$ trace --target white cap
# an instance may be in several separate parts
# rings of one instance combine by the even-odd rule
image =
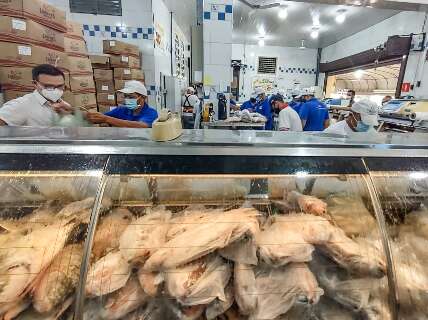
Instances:
[[[377,104],[367,99],[365,99],[358,102],[356,102],[352,105],[351,110],[356,113],[359,113],[361,117],[362,122],[366,124],[367,125],[376,126],[379,124],[378,119],[378,108]]]
[[[148,96],[148,92],[145,86],[142,82],[134,80],[133,80],[125,82],[125,84],[124,89],[118,91],[127,94],[137,93],[142,95],[143,96],[147,97]]]
[[[315,93],[315,92],[314,88],[305,88],[301,90],[300,91],[300,92],[298,96],[296,97],[299,98],[303,96],[310,95],[314,95]]]
[[[291,95],[294,96],[300,97],[301,95],[301,90],[298,88],[295,89],[291,91]]]
[[[193,93],[194,94],[195,93],[195,89],[192,87],[188,87],[186,91],[187,92]]]
[[[265,92],[263,88],[259,87],[257,87],[256,89],[255,87],[253,94],[251,96],[252,98],[256,98],[261,95],[264,94],[265,94]]]

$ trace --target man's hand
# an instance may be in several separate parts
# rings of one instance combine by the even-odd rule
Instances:
[[[74,108],[68,103],[63,100],[60,100],[59,102],[53,103],[50,104],[54,111],[58,113],[59,114],[70,114],[74,113]]]
[[[88,121],[94,124],[98,124],[107,123],[107,120],[108,116],[98,112],[88,112],[86,115]]]

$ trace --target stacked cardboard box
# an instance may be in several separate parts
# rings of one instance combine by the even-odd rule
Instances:
[[[116,91],[122,89],[126,81],[131,80],[138,80],[144,82],[144,74],[141,68],[141,57],[139,47],[119,41],[113,40],[104,40],[103,45],[104,54],[110,54],[110,64],[113,69],[114,85]],[[118,92],[117,97],[117,104],[124,104],[124,95]]]
[[[85,109],[93,109],[97,107],[96,98],[96,90],[92,66],[85,41],[83,37],[83,26],[75,22],[69,21],[67,23],[67,32],[64,36],[64,42],[65,52],[67,56],[65,63],[62,67],[69,74],[70,80],[70,91],[66,93],[64,99],[76,107],[82,107]]]
[[[65,63],[64,42],[64,33],[66,30],[66,25],[65,12],[40,0],[9,0],[0,2],[0,83],[5,102],[33,91],[31,68],[40,64],[50,64],[60,66]]]
[[[90,58],[92,62],[92,66],[94,67],[94,76],[96,88],[98,108],[99,112],[105,113],[109,111],[117,105],[113,77],[113,71],[110,67],[110,57],[106,55],[91,55]]]

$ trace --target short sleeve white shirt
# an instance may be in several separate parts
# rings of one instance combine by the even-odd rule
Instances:
[[[303,132],[302,124],[302,122],[297,112],[290,107],[288,107],[284,109],[279,113],[278,124],[278,129],[281,131]]]
[[[327,128],[324,132],[326,133],[342,135],[348,135],[354,132],[349,126],[346,120],[344,120],[339,122]]]
[[[42,127],[51,127],[56,124],[60,116],[49,106],[48,101],[37,91],[34,92],[8,102],[0,107],[0,119],[4,121],[9,126],[19,126]]]

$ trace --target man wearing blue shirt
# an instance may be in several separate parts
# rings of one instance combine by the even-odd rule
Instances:
[[[240,108],[241,111],[245,110],[249,110],[249,112],[254,112],[257,102],[255,97],[251,97],[250,100],[247,101],[242,104]]]
[[[156,110],[150,107],[147,103],[148,92],[144,84],[138,81],[132,80],[125,83],[124,89],[118,91],[125,94],[125,105],[120,106],[105,114],[87,112],[87,119],[94,124],[107,124],[114,127],[131,128],[151,128],[154,121],[158,118],[158,114]]]
[[[302,120],[302,124],[305,131],[324,131],[329,125],[329,114],[327,106],[318,100],[315,96],[315,91],[312,87],[311,89],[304,89],[302,93],[303,98],[305,102],[302,106],[299,115]]]
[[[294,91],[293,89],[292,96],[293,100],[289,103],[289,107],[290,107],[294,110],[299,114],[302,106],[303,106],[303,103],[301,101],[302,97],[301,96],[301,91],[297,89],[295,89]]]
[[[261,88],[256,88],[254,94],[252,95],[258,98],[256,98],[257,104],[255,108],[255,112],[260,114],[264,116],[267,120],[265,127],[265,130],[272,130],[273,128],[273,118],[271,106],[269,103],[269,99],[266,96],[265,91]]]

